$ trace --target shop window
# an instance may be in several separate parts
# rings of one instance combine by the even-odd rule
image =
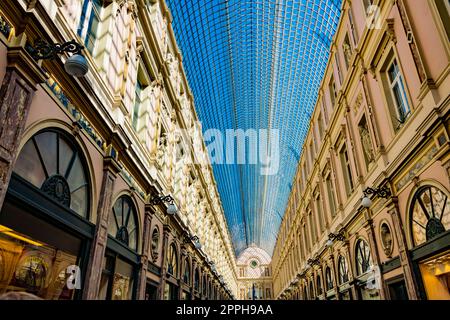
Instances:
[[[318,295],[322,295],[323,291],[322,286],[321,279],[320,275],[318,275],[316,280],[317,292]]]
[[[160,235],[159,230],[156,226],[152,233],[151,244],[151,256],[153,260],[154,261],[156,261],[158,259],[159,253],[159,247]]]
[[[164,292],[164,300],[178,300],[178,287],[171,283],[167,282],[165,283]]]
[[[348,266],[346,260],[343,256],[339,256],[338,263],[338,276],[339,284],[341,285],[349,281]]]
[[[194,281],[194,289],[197,291],[199,291],[200,287],[200,273],[198,269],[195,270]]]
[[[202,293],[205,297],[207,293],[207,279],[206,274],[203,278],[202,285]]]
[[[172,243],[169,248],[168,255],[168,263],[167,272],[171,275],[175,277],[177,277],[178,273],[178,265],[177,250],[175,244]]]
[[[309,296],[310,300],[313,300],[315,297],[313,283],[314,282],[310,281],[309,292]]]
[[[190,282],[191,274],[189,260],[188,258],[185,258],[184,262],[184,266],[183,279],[184,283],[188,284],[189,285],[191,281]]]
[[[138,239],[137,216],[136,209],[132,200],[129,196],[122,196],[118,199],[117,199],[112,209],[112,213],[110,216],[108,231],[115,239],[127,246],[132,250],[137,251]]]
[[[107,253],[103,262],[103,268],[99,291],[99,300],[130,300],[133,298],[134,278],[134,272],[135,268],[130,264],[118,257],[117,257],[112,253]]]
[[[56,130],[45,130],[34,135],[24,146],[19,155],[15,165],[14,171],[20,176],[38,188],[52,199],[64,206],[71,209],[79,215],[88,219],[90,186],[84,159],[82,158],[81,153],[74,142],[63,133]]]
[[[357,275],[361,275],[366,273],[373,269],[373,265],[370,250],[369,246],[368,246],[367,242],[362,239],[359,239],[356,244],[356,265]]]
[[[411,226],[412,238],[415,246],[416,246],[431,240],[434,238],[450,229],[450,202],[446,193],[436,187],[427,185],[420,188],[419,189],[414,196],[411,206]]]
[[[94,48],[98,35],[98,30],[101,19],[100,20],[100,15],[103,4],[103,0],[84,0],[78,28],[77,33],[83,40],[86,48],[92,55]]]
[[[331,268],[327,266],[325,270],[325,274],[326,286],[327,291],[332,290],[334,286],[333,283],[333,278]]]
[[[74,298],[75,290],[70,284],[68,287],[70,273],[68,271],[71,266],[77,266],[78,254],[79,240],[71,237],[67,237],[62,246],[56,247],[57,239],[53,239],[53,244],[48,244],[35,238],[45,233],[48,237],[57,236],[58,232],[55,227],[51,226],[46,223],[40,223],[40,230],[35,230],[34,235],[27,235],[20,233],[14,229],[0,224],[0,294],[12,291],[16,291],[27,292],[47,300],[68,300]]]

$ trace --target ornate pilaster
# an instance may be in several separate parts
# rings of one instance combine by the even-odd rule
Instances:
[[[112,206],[112,196],[116,178],[121,169],[116,160],[112,156],[107,156],[104,160],[104,165],[102,183],[97,212],[97,221],[88,264],[84,287],[83,298],[87,300],[93,300],[98,298],[98,293],[100,284],[103,261],[105,253],[108,233],[108,227],[109,217]]]
[[[17,157],[21,141],[32,99],[37,88],[37,85],[44,82],[46,77],[43,71],[31,58],[23,47],[8,48],[6,73],[0,91],[0,191],[0,209],[1,209],[13,169],[14,163]]]
[[[151,238],[151,232],[150,227],[151,229],[152,218],[154,213],[152,204],[146,203],[145,206],[145,214],[143,228],[143,240],[141,261],[137,289],[138,287],[137,296],[137,300],[145,300],[145,292],[147,279],[146,273],[148,266],[148,256],[150,248]]]
[[[369,242],[370,250],[372,252],[373,262],[376,268],[380,269],[380,258],[374,230],[373,221],[370,217],[366,222],[365,229],[367,233]],[[383,275],[380,270],[379,274],[380,286],[380,290],[379,288],[381,299],[384,300],[386,299],[385,288],[384,279]]]
[[[159,293],[160,295],[159,300],[164,300],[164,289],[166,281],[167,275],[167,256],[169,245],[169,237],[171,230],[170,226],[168,224],[164,224],[163,231],[163,243],[162,260],[161,277],[159,289]]]
[[[405,236],[402,222],[398,206],[398,201],[397,197],[392,197],[388,205],[388,211],[391,216],[397,241],[400,261],[404,276],[404,278],[409,299],[412,300],[418,300],[419,296],[417,290],[414,274],[412,270],[412,265],[407,247],[406,236]]]

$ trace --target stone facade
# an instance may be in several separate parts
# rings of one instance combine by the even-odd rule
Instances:
[[[448,218],[449,174],[449,94],[450,90],[448,24],[449,8],[443,1],[371,1],[372,7],[364,7],[369,1],[343,1],[342,16],[331,46],[331,54],[319,92],[319,96],[310,123],[286,212],[281,226],[272,261],[275,297],[279,299],[448,299],[448,273],[437,271],[448,270],[449,228]],[[389,190],[391,194],[387,197],[372,195],[370,208],[363,207],[361,200],[367,187]]]
[[[73,190],[71,208],[66,208],[68,221],[49,212],[40,214],[38,218],[56,226],[72,224],[80,227],[68,230],[80,240],[84,252],[79,254],[82,287],[70,296],[86,299],[119,298],[150,299],[227,299],[237,296],[237,279],[235,255],[213,174],[207,155],[191,94],[171,25],[171,17],[164,1],[123,0],[119,1],[76,0],[56,1],[39,1],[16,0],[0,2],[0,78],[3,82],[0,92],[0,190],[1,225],[13,201],[16,186],[30,186],[20,177],[33,176],[32,168],[21,165],[26,159],[27,142],[37,140],[40,133],[56,134],[73,143],[75,149],[79,150],[86,174],[87,198],[76,204]],[[26,50],[39,38],[60,43],[74,39],[85,46],[83,53],[89,63],[89,72],[83,79],[68,76],[63,67],[68,56],[64,54],[54,60],[34,61]],[[167,203],[153,204],[152,199],[161,195],[172,195],[178,210],[175,216],[166,214]],[[117,206],[130,209],[130,216],[118,230],[110,231],[117,216]],[[86,216],[80,217],[72,210],[77,206],[86,206]],[[31,189],[37,198],[46,197],[36,184]],[[8,290],[8,279],[0,279],[0,290]],[[50,287],[34,288],[41,296],[44,289],[49,293]],[[65,156],[41,153],[41,158]],[[126,230],[130,220],[136,228]],[[11,268],[20,267],[7,260]],[[201,248],[192,239],[196,235]],[[127,275],[129,265],[133,271]]]

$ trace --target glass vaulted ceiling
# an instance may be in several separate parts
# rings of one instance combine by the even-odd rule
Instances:
[[[329,55],[330,46],[340,15],[341,0],[192,0],[167,0],[173,19],[173,28],[183,56],[183,63],[194,98],[197,111],[204,130],[212,128],[221,130],[225,135],[225,129],[279,129],[280,166],[276,175],[260,175],[261,164],[214,164],[213,169],[237,256],[253,243],[272,254],[282,215],[285,209],[303,142]]]

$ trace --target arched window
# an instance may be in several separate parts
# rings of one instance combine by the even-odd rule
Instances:
[[[314,296],[314,292],[313,281],[310,281],[309,292],[310,290],[309,294],[310,300],[313,300],[315,295]]]
[[[50,197],[64,206],[71,209],[84,218],[88,218],[90,186],[85,163],[81,152],[75,142],[63,132],[55,129],[47,129],[36,134],[25,144],[19,155],[15,165],[14,171],[20,176],[41,190]]]
[[[200,287],[200,273],[198,269],[198,267],[195,271],[194,278],[194,289],[197,291],[199,291]]]
[[[318,295],[321,295],[323,293],[322,286],[321,279],[320,275],[318,275],[316,281],[316,283]]]
[[[158,259],[159,253],[158,254],[160,236],[159,229],[156,227],[155,227],[152,233],[151,244],[151,256],[153,260],[154,261]]]
[[[207,291],[207,279],[206,275],[204,275],[202,285],[202,291],[203,295],[206,295]]]
[[[183,279],[184,283],[189,284],[190,284],[191,273],[190,270],[191,270],[190,268],[189,259],[186,257],[184,260],[184,266]]]
[[[346,260],[343,256],[340,256],[338,260],[338,277],[339,283],[340,285],[345,283],[349,281],[348,268]]]
[[[178,266],[177,251],[176,247],[174,243],[172,243],[169,248],[168,255],[168,267],[167,272],[173,276],[176,277],[178,273]]]
[[[415,246],[422,244],[445,232],[450,229],[450,201],[446,193],[434,186],[427,185],[420,188],[419,189],[414,196],[411,208],[411,229],[413,241]]]
[[[113,237],[133,250],[137,250],[138,237],[137,222],[137,214],[136,209],[132,200],[129,196],[124,195],[117,199],[112,209],[112,213],[110,216],[108,231]]]
[[[356,244],[356,263],[357,275],[361,275],[371,270],[373,266],[371,256],[370,249],[367,243],[367,242],[362,239],[359,239]]]
[[[326,283],[326,287],[327,291],[333,289],[333,278],[331,269],[328,265],[325,270]]]

